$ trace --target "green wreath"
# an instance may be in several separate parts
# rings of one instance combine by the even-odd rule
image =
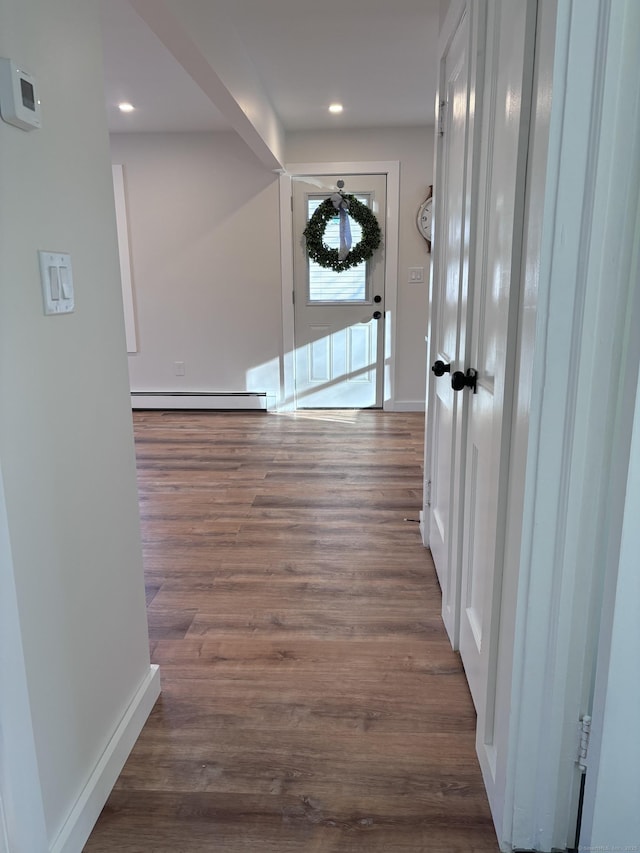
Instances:
[[[361,240],[352,248],[344,259],[340,260],[338,249],[328,247],[323,240],[328,221],[339,215],[330,197],[323,201],[312,215],[304,231],[308,255],[321,266],[339,272],[346,270],[370,258],[381,243],[381,231],[377,219],[370,209],[351,194],[344,194],[343,198],[348,202],[348,213],[362,228]]]

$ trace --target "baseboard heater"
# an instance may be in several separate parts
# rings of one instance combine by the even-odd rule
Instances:
[[[132,409],[221,410],[267,410],[273,408],[275,404],[275,395],[265,392],[244,392],[230,393],[208,392],[147,392],[133,391],[131,395]]]

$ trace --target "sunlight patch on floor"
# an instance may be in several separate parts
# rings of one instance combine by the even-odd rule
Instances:
[[[362,410],[356,409],[333,409],[329,410],[299,410],[292,412],[283,412],[277,413],[282,417],[291,417],[299,420],[304,419],[318,421],[324,421],[348,424],[355,424],[359,415]]]

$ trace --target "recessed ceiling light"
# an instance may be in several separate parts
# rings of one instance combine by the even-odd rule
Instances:
[[[329,106],[329,112],[334,114],[338,114],[342,112],[343,110],[343,105],[339,103],[334,103]]]
[[[121,102],[118,106],[121,112],[127,113],[132,112],[136,109],[135,108],[131,103],[125,102]]]

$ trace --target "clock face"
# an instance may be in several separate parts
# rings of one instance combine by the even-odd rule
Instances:
[[[421,234],[427,241],[431,242],[432,226],[432,198],[429,198],[420,206],[417,219],[417,225]]]

